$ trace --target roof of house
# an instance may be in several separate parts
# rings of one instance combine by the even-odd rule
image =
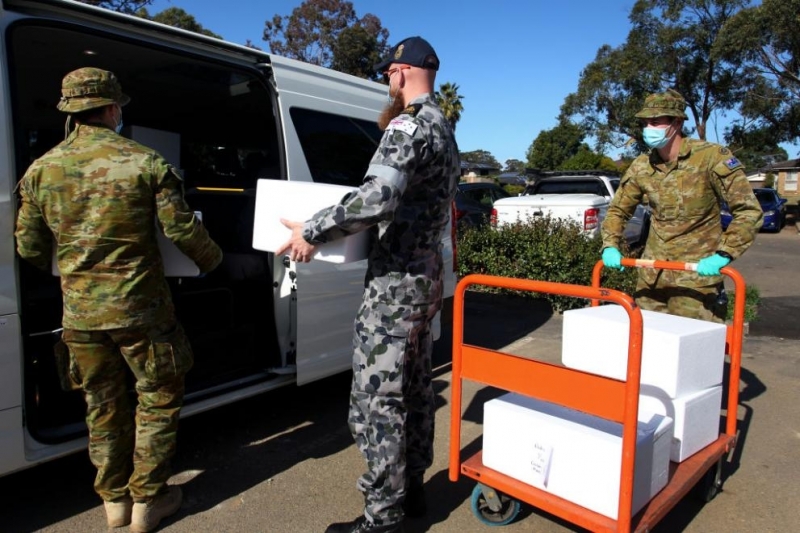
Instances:
[[[462,160],[460,164],[462,169],[476,169],[499,170],[499,167],[484,163],[473,163]]]
[[[800,159],[794,159],[790,160],[779,162],[773,164],[765,170],[773,169],[778,170],[800,168]]]

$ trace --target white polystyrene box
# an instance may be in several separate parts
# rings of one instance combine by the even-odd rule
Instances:
[[[670,455],[670,460],[677,463],[683,461],[713,442],[719,437],[720,412],[722,397],[722,386],[720,385],[671,399],[644,386],[641,391],[639,407],[640,412],[657,413],[673,418],[674,423]]]
[[[655,387],[672,399],[721,384],[725,353],[726,325],[657,312],[642,310],[643,328],[641,384]],[[629,318],[625,310],[619,305],[604,305],[567,311],[563,315],[562,346],[562,363],[567,367],[621,380],[626,380],[629,337]]]
[[[484,403],[483,452],[483,464],[487,467],[613,519],[617,519],[618,512],[622,455],[622,425],[557,405],[516,394],[510,393]],[[636,513],[668,483],[670,438],[672,432],[672,419],[660,415],[641,415],[638,425],[632,508],[632,514]]]
[[[181,169],[181,159],[180,154],[181,138],[179,133],[156,129],[135,125],[125,126],[123,130],[123,135],[131,139],[157,151],[164,159],[177,168]]]
[[[253,248],[264,251],[274,252],[290,238],[292,232],[280,222],[281,218],[293,221],[305,222],[320,210],[337,203],[355,188],[336,185],[276,180],[258,179],[257,183],[256,200],[256,210],[254,223]],[[337,263],[348,263],[366,259],[368,251],[368,232],[364,231],[319,246],[313,259]]]

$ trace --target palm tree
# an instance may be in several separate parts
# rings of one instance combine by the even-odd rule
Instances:
[[[463,110],[463,105],[461,101],[464,97],[458,94],[458,85],[448,82],[440,85],[439,89],[436,93],[436,99],[445,117],[449,122],[454,132],[457,124],[460,119],[461,114]]]

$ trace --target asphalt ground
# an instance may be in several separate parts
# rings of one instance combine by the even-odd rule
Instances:
[[[182,420],[173,481],[184,486],[184,507],[158,530],[166,532],[236,532],[321,533],[330,522],[353,519],[363,504],[354,483],[365,467],[346,426],[349,375],[342,374],[305,387],[292,387],[254,397],[214,411]],[[708,504],[687,496],[656,526],[655,533],[797,532],[800,521],[800,421],[795,404],[800,400],[800,324],[797,318],[800,313],[800,237],[793,225],[777,235],[760,234],[750,251],[732,265],[762,292],[759,318],[751,324],[744,343],[737,448],[725,465],[723,491]],[[79,453],[0,479],[0,533],[107,531],[102,506],[91,488],[94,471],[85,453]],[[475,482],[462,476],[456,483],[448,479],[451,377],[449,344],[437,342],[434,386],[437,393],[436,459],[425,480],[430,510],[424,519],[407,521],[407,532],[467,532],[494,531],[555,533],[584,530],[525,505],[516,521],[499,529],[483,525],[473,514],[469,501]],[[561,316],[553,315],[546,305],[521,299],[468,293],[465,308],[465,342],[519,355],[557,362],[560,354]],[[481,449],[482,403],[503,392],[467,380],[463,389],[462,442],[464,458]]]

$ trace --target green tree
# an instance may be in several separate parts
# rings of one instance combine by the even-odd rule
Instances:
[[[504,172],[521,172],[525,170],[525,162],[515,159],[508,159],[505,163]]]
[[[163,24],[215,38],[222,39],[221,36],[205,28],[191,15],[181,8],[175,7],[170,7],[152,16],[151,17],[146,8],[139,9],[135,14],[140,17],[155,21]]]
[[[589,147],[584,144],[577,153],[562,163],[556,170],[602,170],[617,173],[618,169],[617,165],[608,157],[602,154],[598,154],[592,151]]]
[[[747,169],[759,169],[767,167],[771,164],[780,161],[788,160],[788,153],[777,144],[775,132],[771,128],[746,129],[740,125],[735,125],[726,132],[725,139],[728,146]]]
[[[567,121],[562,121],[555,128],[541,131],[531,144],[526,154],[528,166],[534,168],[542,170],[551,170],[559,168],[564,162],[576,154],[582,148],[585,135],[582,127]]]
[[[463,106],[462,101],[464,97],[458,93],[459,85],[448,82],[439,85],[439,90],[435,93],[436,100],[442,111],[445,117],[449,122],[454,132],[463,111]]]
[[[687,101],[687,114],[696,126],[698,137],[705,139],[707,122],[712,113],[734,109],[742,99],[742,88],[739,82],[742,70],[739,65],[718,56],[714,50],[722,28],[749,0],[636,0],[630,14],[632,27],[624,44],[616,48],[605,45],[599,49],[595,59],[581,74],[577,91],[566,98],[561,110],[562,118],[578,117],[587,134],[595,138],[600,152],[607,146],[623,147],[630,137],[639,141],[631,146],[641,152],[645,147],[641,140],[641,129],[634,115],[640,108],[647,94],[673,88],[680,92]]]
[[[494,168],[501,169],[502,167],[495,157],[490,152],[480,149],[472,151],[459,153],[462,161],[470,163],[480,163],[492,166]]]
[[[717,48],[718,57],[722,60],[742,63],[744,67],[743,81],[746,88],[740,112],[744,116],[743,125],[752,120],[756,129],[766,129],[779,140],[792,141],[800,137],[800,32],[798,28],[800,8],[800,0],[764,0],[758,4],[741,10],[723,27]]]
[[[274,15],[272,19],[265,22],[263,40],[267,42],[272,53],[326,67],[333,67],[334,63],[340,68],[354,69],[342,71],[364,77],[365,64],[375,58],[384,56],[387,50],[388,31],[383,28],[378,17],[370,14],[359,20],[351,2],[344,0],[305,0],[287,16]],[[359,53],[368,55],[359,62],[356,57]],[[354,46],[354,50],[337,48],[341,46],[345,47]]]
[[[141,9],[151,4],[153,0],[77,0],[82,3],[128,14],[134,14]]]
[[[381,27],[380,20],[373,15],[367,14],[360,20],[342,30],[336,39],[331,66],[334,70],[351,74],[359,77],[376,81],[380,78],[380,74],[374,71],[373,66],[381,60],[387,53],[387,48],[388,31]]]

